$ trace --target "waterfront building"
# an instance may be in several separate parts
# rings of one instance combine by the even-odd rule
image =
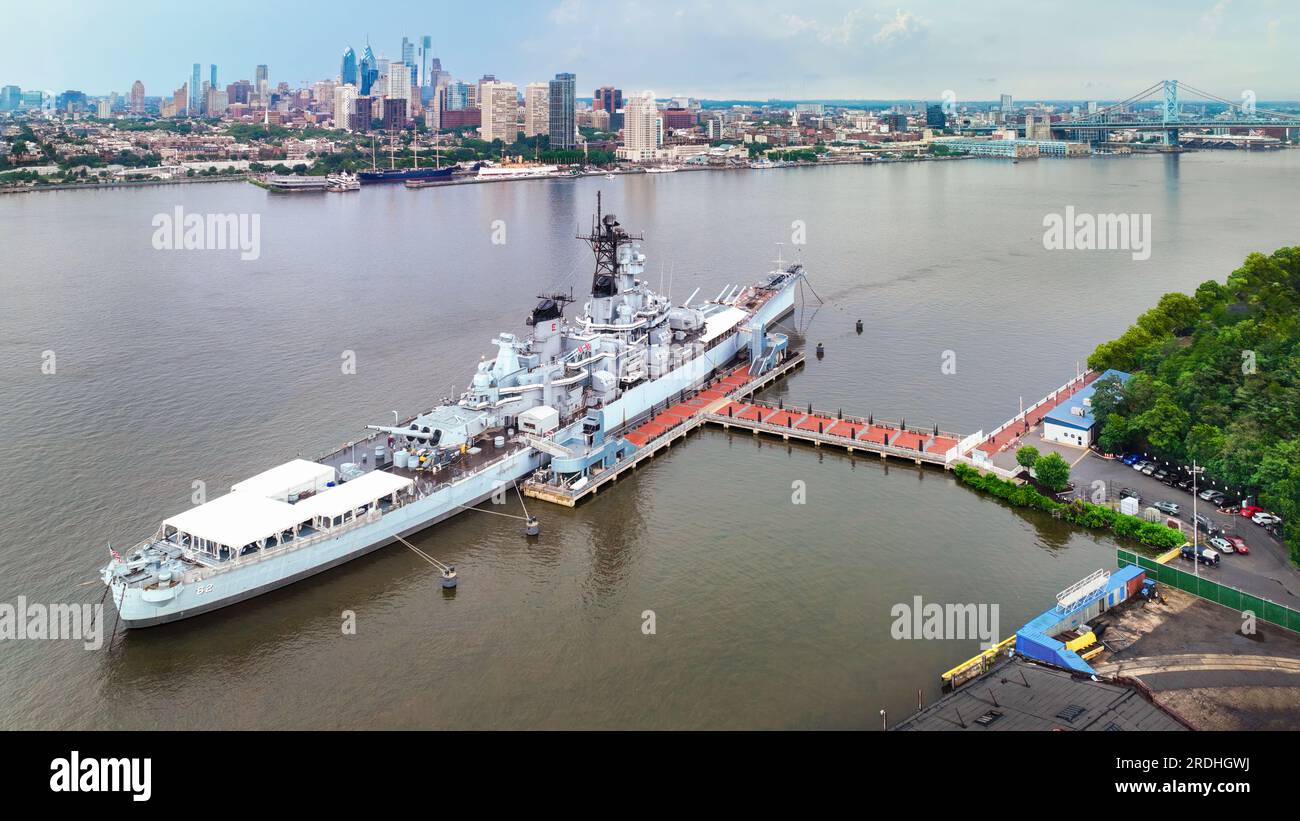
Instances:
[[[359,86],[358,71],[358,64],[356,55],[354,50],[349,46],[344,52],[341,60],[340,77],[341,84]]]
[[[201,65],[195,62],[192,66],[192,72],[189,87],[190,94],[187,109],[189,116],[198,116],[201,108]]]
[[[335,87],[333,93],[333,121],[336,128],[350,128],[351,124],[350,120],[357,94],[357,87],[351,84],[344,84]]]
[[[552,149],[563,150],[571,150],[577,147],[576,107],[576,76],[571,73],[558,73],[549,85],[549,143]]]
[[[992,157],[1016,159],[1027,159],[1039,157],[1039,150],[1034,141],[1008,140],[953,139],[946,139],[936,143],[978,157]]]
[[[1098,432],[1091,401],[1098,382],[1111,377],[1117,378],[1121,383],[1128,383],[1131,374],[1111,369],[1106,371],[1096,380],[1063,401],[1044,415],[1042,436],[1044,440],[1082,448],[1090,447]]]
[[[488,81],[481,84],[482,118],[480,131],[483,140],[490,142],[498,139],[507,144],[513,143],[517,137],[518,92],[516,86],[512,83]]]
[[[659,146],[662,122],[652,91],[645,91],[628,100],[625,108],[624,131],[624,144],[617,152],[619,158],[639,162],[653,159]]]
[[[142,81],[136,80],[131,87],[130,98],[130,114],[139,116],[145,114],[145,89]]]
[[[529,83],[525,88],[524,97],[525,110],[523,131],[526,137],[532,137],[542,134],[549,134],[550,123],[549,106],[549,84],[545,82]]]

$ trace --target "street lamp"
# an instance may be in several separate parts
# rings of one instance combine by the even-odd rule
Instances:
[[[1197,519],[1197,511],[1198,491],[1197,476],[1204,471],[1204,467],[1198,467],[1194,459],[1190,471],[1192,475],[1193,509],[1193,537],[1192,542],[1194,575],[1199,578],[1199,570],[1200,556],[1198,535],[1199,531],[1199,523]]]

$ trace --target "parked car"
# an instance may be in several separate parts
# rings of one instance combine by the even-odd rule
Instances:
[[[1152,464],[1151,462],[1144,460],[1133,463],[1131,466],[1134,470],[1141,471],[1147,466]]]
[[[1167,501],[1159,501],[1153,505],[1156,509],[1170,516],[1177,516],[1180,512],[1180,506],[1175,503]]]
[[[1184,478],[1176,482],[1176,487],[1183,490],[1190,492],[1193,486],[1191,479]]]
[[[1134,498],[1138,498],[1138,494],[1133,488],[1125,487],[1121,489],[1119,496],[1121,500],[1127,498],[1133,497]]]
[[[1207,515],[1197,513],[1194,518],[1194,524],[1197,529],[1210,535],[1214,535],[1221,532],[1222,529],[1212,520]]]
[[[1240,510],[1240,514],[1244,517],[1248,518],[1253,517],[1256,513],[1265,512],[1263,508],[1255,505],[1245,505]]]
[[[1163,469],[1160,469],[1155,471],[1152,475],[1155,479],[1162,481],[1166,479],[1169,475],[1167,470]]]
[[[1244,540],[1239,537],[1231,536],[1225,536],[1224,538],[1230,543],[1238,554],[1247,555],[1250,553],[1249,549]]]
[[[1139,461],[1140,458],[1138,454],[1131,453],[1126,455],[1121,459],[1123,464],[1131,466]]]
[[[1209,546],[1214,549],[1223,554],[1234,553],[1234,548],[1233,544],[1221,536],[1211,538],[1208,542]]]
[[[1199,497],[1203,500],[1209,501],[1213,495],[1217,492],[1212,488],[1200,490]]]
[[[1224,506],[1227,500],[1226,495],[1221,492],[1216,492],[1211,495],[1209,500],[1218,507]]]
[[[1258,525],[1267,526],[1281,523],[1281,518],[1266,512],[1260,512],[1251,517],[1252,522]]]
[[[1194,559],[1206,565],[1215,566],[1220,565],[1220,555],[1215,550],[1199,545],[1194,548],[1191,544],[1185,544],[1181,550],[1181,558],[1188,560]]]

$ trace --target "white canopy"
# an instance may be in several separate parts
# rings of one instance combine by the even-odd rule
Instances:
[[[700,341],[706,343],[724,334],[750,315],[740,308],[729,306],[724,309],[708,315],[705,320],[706,325],[705,330],[701,337]]]
[[[331,481],[335,480],[335,471],[332,467],[301,459],[296,459],[268,470],[233,485],[232,491],[285,501],[290,494],[321,490]]]
[[[326,490],[291,506],[302,519],[315,517],[332,518],[378,500],[412,485],[413,480],[380,470],[373,470],[343,484]]]
[[[312,517],[309,513],[300,512],[294,505],[252,494],[232,493],[164,520],[163,525],[197,539],[203,539],[236,549],[288,530]]]

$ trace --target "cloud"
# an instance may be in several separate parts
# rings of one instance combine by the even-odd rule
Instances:
[[[1266,21],[1266,40],[1268,48],[1272,49],[1277,47],[1278,40],[1279,29],[1281,21],[1277,19]]]
[[[929,22],[910,12],[896,10],[895,15],[887,20],[872,38],[873,42],[882,45],[890,45],[894,43],[909,39],[921,33],[929,26]],[[1224,3],[1231,0],[1223,0]]]
[[[791,14],[783,15],[782,20],[788,28],[790,36],[808,32],[814,34],[820,42],[830,45],[848,45],[852,43],[866,13],[865,9],[857,8],[849,11],[838,24],[824,24],[816,20],[807,19]]]
[[[1200,19],[1200,27],[1203,33],[1207,35],[1213,35],[1217,33],[1223,18],[1228,8],[1231,4],[1233,0],[1219,0],[1211,8],[1204,13]]]
[[[581,20],[582,0],[562,0],[559,4],[550,11],[549,16],[552,22],[558,25],[565,25],[577,23]]]

